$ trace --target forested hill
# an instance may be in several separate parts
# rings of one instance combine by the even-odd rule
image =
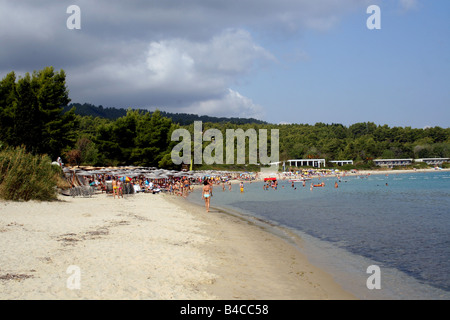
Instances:
[[[108,108],[86,104],[69,104],[69,90],[66,85],[66,76],[64,71],[55,71],[53,67],[46,68],[18,78],[14,72],[8,73],[0,82],[0,149],[25,146],[27,152],[37,155],[45,154],[55,161],[57,157],[62,157],[64,162],[73,165],[118,166],[129,165],[180,169],[173,162],[171,157],[173,149],[177,146],[178,140],[172,140],[172,134],[177,128],[185,127],[191,134],[194,130],[193,121],[197,120],[202,121],[204,130],[212,128],[219,130],[224,137],[228,129],[279,130],[279,160],[315,158],[330,160],[353,160],[356,167],[373,166],[373,159],[412,158],[450,158],[450,128],[430,127],[419,129],[408,127],[391,127],[370,122],[349,125],[317,123],[313,125],[307,124],[273,124],[251,119],[207,117],[190,114],[173,114],[157,111],[151,113],[146,111]],[[68,106],[63,114],[61,106]],[[206,140],[202,147],[209,147]],[[0,156],[0,170],[2,160]]]
[[[191,124],[196,121],[215,123],[249,124],[266,124],[266,122],[252,118],[220,117],[213,117],[204,115],[200,116],[195,114],[179,113],[171,113],[160,111],[161,116],[172,119],[173,122],[183,126]],[[112,120],[116,120],[121,117],[126,116],[127,109],[121,108],[104,108],[102,105],[98,106],[86,103],[82,104],[78,103],[72,103],[65,107],[64,108],[64,112],[68,111],[73,107],[75,107],[75,114],[83,116],[90,116],[104,118]],[[139,110],[142,111],[152,113],[151,111],[145,110]]]

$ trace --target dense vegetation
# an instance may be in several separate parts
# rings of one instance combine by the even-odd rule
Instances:
[[[141,110],[104,108],[86,104],[70,104],[64,71],[56,72],[49,67],[17,79],[13,71],[0,81],[0,145],[15,147],[23,145],[27,151],[35,155],[46,154],[54,160],[60,155],[66,163],[74,165],[136,165],[174,168],[170,155],[172,149],[178,142],[171,142],[171,133],[178,128],[187,128],[192,134],[194,121],[203,121],[203,130],[210,128],[219,129],[225,137],[225,129],[267,129],[270,137],[270,129],[278,129],[280,134],[280,160],[307,158],[324,158],[328,160],[354,160],[359,165],[372,165],[371,161],[376,158],[409,158],[450,157],[450,128],[437,127],[422,129],[407,127],[392,127],[370,123],[357,123],[347,127],[343,125],[318,123],[314,125],[303,124],[275,125],[252,119],[226,118],[218,118],[185,114],[171,114],[159,111],[151,112]]]
[[[437,127],[422,129],[414,129],[410,127],[395,127],[391,128],[386,125],[382,126],[369,122],[367,123],[357,123],[348,127],[338,124],[329,125],[321,123],[313,125],[292,125],[280,127],[280,152],[284,153],[283,157],[294,158],[320,157],[329,160],[353,160],[357,162],[368,162],[376,158],[415,158],[450,157],[450,130]]]
[[[32,75],[28,73],[16,81],[16,76],[13,71],[0,81],[0,141],[7,145],[14,146],[24,145],[28,151],[34,154],[48,154],[53,160],[66,148],[74,143],[77,138],[77,122],[73,110],[63,114],[63,106],[69,104],[68,91],[66,87],[64,70],[57,73],[50,66],[40,71],[35,71]]]
[[[36,200],[47,201],[56,199],[56,187],[64,187],[65,180],[62,177],[62,169],[58,166],[52,165],[49,158],[45,155],[33,155],[29,153],[22,147],[15,148],[6,148],[0,151],[0,199],[19,201],[22,200],[26,201],[31,200]]]
[[[214,123],[226,123],[228,122],[236,124],[244,124],[248,123],[261,124],[265,124],[266,122],[252,118],[237,118],[233,117],[229,118],[223,117],[213,117],[205,115],[199,116],[201,115],[182,113],[172,113],[160,111],[161,116],[171,119],[175,123],[181,125],[187,125],[191,124],[195,121],[209,122]],[[78,103],[72,103],[64,107],[64,112],[67,112],[74,108],[76,109],[76,114],[83,116],[99,117],[112,120],[116,120],[127,115],[127,109],[121,108],[104,108],[102,105],[98,106],[86,103],[82,104]],[[153,114],[152,112],[147,110],[137,110],[141,112]]]

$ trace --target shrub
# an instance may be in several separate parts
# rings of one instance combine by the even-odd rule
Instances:
[[[0,198],[7,200],[18,201],[22,200],[26,201],[33,200],[47,201],[56,200],[56,182],[61,173],[61,168],[52,165],[49,157],[45,155],[34,155],[27,153],[24,147],[19,147],[15,148],[6,148],[0,152]]]
[[[413,168],[420,169],[427,169],[429,167],[427,163],[423,162],[416,162],[413,164]]]

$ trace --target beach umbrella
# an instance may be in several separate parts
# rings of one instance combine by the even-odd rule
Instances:
[[[131,178],[135,178],[136,177],[140,175],[137,173],[131,172],[127,172],[126,176],[131,179]]]
[[[103,172],[99,170],[93,170],[95,171],[90,171],[91,174],[102,174]]]
[[[87,176],[92,174],[86,171],[79,171],[75,173],[77,174],[75,175]]]

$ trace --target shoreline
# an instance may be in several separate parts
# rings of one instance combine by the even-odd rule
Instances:
[[[437,170],[433,168],[428,168],[430,169],[415,169],[417,170],[411,169],[399,169],[395,170],[391,169],[389,170],[385,169],[379,170],[362,170],[358,172],[359,175],[374,174],[387,174],[408,173],[428,173],[435,172],[450,171],[450,169],[441,169]]]
[[[293,245],[264,229],[241,219],[214,210],[207,214],[198,206],[189,203],[185,199],[167,195],[137,194],[119,200],[104,194],[97,194],[92,198],[76,198],[60,196],[57,202],[10,202],[0,201],[0,300],[29,300],[40,299],[75,300],[79,299],[100,300],[248,300],[289,300],[356,299],[337,284],[330,275],[309,263],[306,259]],[[79,267],[81,289],[68,288],[68,282],[74,275],[69,267]]]
[[[288,230],[276,228],[266,222],[221,210],[212,206],[207,214],[203,207],[180,197],[173,197],[170,201],[185,208],[205,223],[208,234],[215,235],[205,247],[215,264],[211,266],[211,272],[218,275],[214,282],[203,287],[207,292],[211,292],[220,299],[229,300],[239,299],[252,300],[351,300],[357,299],[354,295],[342,288],[334,279],[332,275],[310,263],[305,255],[299,250],[303,245],[303,239]]]
[[[433,168],[427,169],[399,169],[395,170],[391,169],[367,170],[358,170],[354,173],[345,171],[341,171],[338,173],[330,173],[325,175],[321,175],[316,173],[308,177],[312,178],[319,178],[335,177],[338,175],[342,177],[368,175],[390,175],[395,174],[418,173],[445,172],[450,171],[450,169],[441,169],[437,170]],[[276,176],[280,179],[289,179],[289,177],[282,176],[282,173],[278,172],[264,172],[266,173],[261,173],[257,181],[261,181],[265,178]]]
[[[301,239],[304,245],[300,248],[301,253],[305,255],[311,262],[315,266],[331,274],[340,286],[358,298],[356,299],[371,300],[398,299],[404,292],[408,292],[409,296],[415,299],[423,299],[423,296],[416,294],[421,290],[430,295],[426,297],[432,297],[432,293],[436,297],[442,297],[440,290],[426,284],[422,284],[419,280],[402,272],[394,268],[384,267],[383,272],[386,279],[390,279],[392,283],[399,281],[403,286],[401,291],[395,286],[385,286],[383,291],[379,290],[368,290],[365,285],[368,275],[364,272],[360,272],[370,265],[381,265],[381,263],[366,257],[358,255],[337,247],[332,247],[327,242],[303,232],[284,226],[279,226],[275,223],[276,227],[282,230],[292,232]],[[394,176],[401,174],[427,174],[450,172],[450,169],[435,170],[433,169],[427,169],[423,170],[379,170],[374,173],[371,171],[363,171],[345,176],[356,178],[360,176],[369,174],[380,175],[390,175]],[[243,215],[245,219],[259,219],[252,216],[252,213],[239,212],[239,209],[231,209],[231,211],[237,210],[237,215]],[[335,175],[321,176],[324,179],[333,179]],[[264,223],[272,224],[269,220]],[[260,179],[255,182],[261,182]]]

